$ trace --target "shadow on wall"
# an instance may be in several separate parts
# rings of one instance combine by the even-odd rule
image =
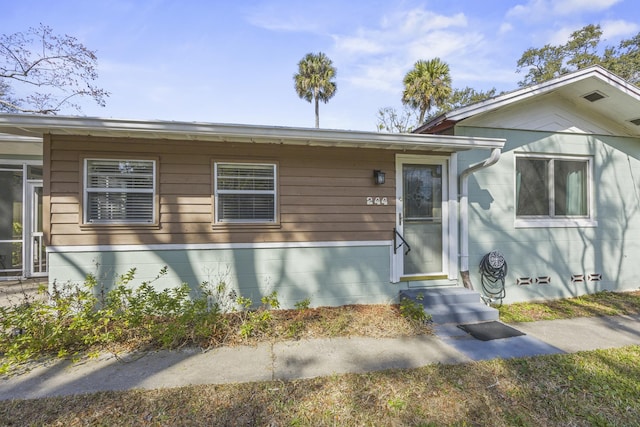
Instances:
[[[549,299],[573,296],[605,290],[621,290],[638,288],[640,268],[637,262],[640,222],[640,164],[637,151],[628,139],[603,140],[599,137],[582,135],[579,139],[581,154],[593,157],[593,187],[591,191],[593,215],[598,225],[593,227],[558,227],[514,228],[515,207],[513,184],[491,181],[491,171],[479,174],[470,197],[471,263],[479,263],[484,254],[497,249],[504,254],[509,266],[506,289],[508,302],[537,299]],[[500,173],[504,170],[514,171],[513,156],[503,155]],[[557,138],[550,137],[552,148],[563,154]],[[533,283],[526,285],[517,285],[518,278],[531,278]],[[480,285],[479,272],[472,267],[473,282]],[[550,283],[544,284],[544,277],[550,278]],[[490,211],[486,200],[492,200]],[[495,196],[500,203],[493,202]]]

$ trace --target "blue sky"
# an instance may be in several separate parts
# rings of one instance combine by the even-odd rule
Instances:
[[[266,1],[244,0],[229,1],[97,0],[15,1],[3,0],[0,29],[6,35],[43,23],[53,28],[54,32],[72,35],[98,54],[99,85],[111,93],[104,108],[86,101],[82,113],[91,116],[131,119],[151,119],[305,127],[314,127],[313,106],[297,96],[292,83],[298,61],[308,52],[325,52],[337,68],[337,93],[329,103],[320,105],[320,127],[325,128],[375,131],[377,109],[388,106],[401,109],[402,78],[417,60],[439,57],[450,65],[453,87],[487,90],[495,86],[499,91],[515,89],[522,75],[516,73],[516,62],[527,48],[564,43],[571,32],[589,24],[601,24],[606,45],[613,45],[640,32],[640,3],[636,0],[474,0],[405,1],[379,0]],[[66,110],[64,114],[76,114],[76,110]]]

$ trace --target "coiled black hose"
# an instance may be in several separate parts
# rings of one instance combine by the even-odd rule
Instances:
[[[508,269],[507,263],[502,254],[497,251],[491,251],[483,257],[480,263],[481,282],[484,293],[488,297],[493,301],[499,300],[502,304],[502,299],[506,296],[505,285],[505,281]]]

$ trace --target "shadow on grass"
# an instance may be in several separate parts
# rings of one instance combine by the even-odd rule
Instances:
[[[6,424],[69,425],[187,425],[228,426],[253,425],[442,425],[498,426],[636,425],[640,415],[640,346],[631,346],[627,348],[531,358],[489,361],[457,365],[432,365],[412,370],[394,370],[363,374],[348,374],[305,380],[257,382],[253,383],[188,387],[166,390],[116,392],[29,401],[0,402],[0,422]]]
[[[499,307],[501,321],[510,322],[525,322],[530,321],[563,319],[577,317],[611,316],[625,314],[640,314],[640,291],[618,293],[605,291],[594,294],[573,298],[540,302],[516,303]]]

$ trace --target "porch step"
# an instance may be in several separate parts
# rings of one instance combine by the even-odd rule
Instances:
[[[404,298],[408,298],[422,305],[426,313],[431,315],[434,323],[442,324],[447,323],[451,323],[464,324],[498,320],[498,310],[488,306],[483,303],[478,292],[462,287],[448,287],[444,288],[412,289],[400,291],[400,299]]]

